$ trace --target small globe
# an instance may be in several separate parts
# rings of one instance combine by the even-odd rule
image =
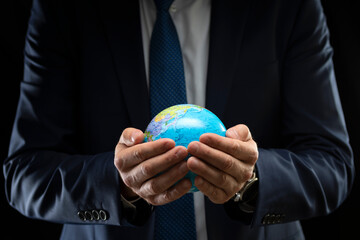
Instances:
[[[145,142],[154,141],[163,138],[169,138],[175,141],[176,146],[183,146],[187,148],[189,143],[193,141],[199,141],[200,136],[205,133],[214,133],[225,137],[226,130],[225,126],[217,116],[210,111],[200,106],[189,104],[178,105],[172,106],[162,111],[153,118],[145,130]],[[191,180],[192,183],[192,187],[189,192],[194,192],[198,191],[194,184],[195,175],[193,172],[189,172],[185,177]],[[188,160],[189,156],[184,160]]]

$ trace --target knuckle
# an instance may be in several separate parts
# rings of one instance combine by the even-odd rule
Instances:
[[[224,187],[226,187],[228,184],[228,175],[223,173],[221,175],[220,173],[219,186]]]
[[[152,166],[148,164],[141,164],[140,166],[141,172],[144,176],[149,177],[154,175],[154,171]]]
[[[123,170],[124,166],[124,161],[122,157],[117,154],[115,154],[114,160],[114,164],[117,169],[119,170]]]
[[[224,203],[223,198],[221,192],[223,191],[211,184],[206,183],[208,182],[203,181],[202,184],[198,184],[197,186],[201,192],[202,191],[213,203],[218,204],[220,204]]]
[[[223,199],[216,189],[214,189],[211,193],[211,197],[212,201],[216,204],[220,204],[224,203],[224,200]]]
[[[238,187],[239,183],[238,185],[229,175],[225,174],[221,174],[221,177],[219,181],[219,186],[222,190],[224,192],[217,193],[218,197],[218,201],[222,201],[226,201],[226,199],[224,200],[224,198],[232,197],[235,193],[235,192],[239,191]]]
[[[126,186],[130,187],[134,185],[135,180],[133,176],[129,174],[130,175],[127,175],[123,177],[123,181]]]
[[[257,149],[254,150],[250,152],[248,158],[249,156],[249,160],[251,163],[255,163],[257,161],[258,157],[259,154]]]
[[[234,140],[230,146],[230,151],[233,152],[241,151],[242,150],[241,146],[240,141],[235,140],[235,142]]]
[[[169,203],[165,201],[165,199],[164,194],[156,194],[152,195],[148,195],[145,200],[150,204],[154,206],[157,206],[162,205],[167,203]]]
[[[150,180],[147,185],[147,191],[149,195],[153,195],[157,194],[161,192],[161,189],[159,185],[156,181],[152,181]]]
[[[245,171],[243,175],[244,179],[244,181],[248,181],[253,175],[253,170],[251,169],[252,170]]]
[[[219,198],[218,192],[217,192],[215,188],[211,191],[211,198],[218,202]]]
[[[228,156],[224,159],[223,164],[223,170],[227,171],[228,170],[232,169],[234,165],[234,161],[232,157],[230,156]]]
[[[139,160],[143,160],[143,156],[144,157],[142,152],[137,149],[133,151],[133,156],[134,158]]]
[[[118,142],[115,147],[115,151],[114,149],[115,155],[116,155],[121,152],[124,148],[124,145],[122,143]]]
[[[170,191],[166,191],[164,195],[163,194],[163,198],[166,204],[167,203],[168,203],[172,201],[173,199],[173,195]]]
[[[167,153],[162,156],[164,157],[163,161],[167,163],[170,163],[176,159],[173,155],[170,154],[170,152]]]

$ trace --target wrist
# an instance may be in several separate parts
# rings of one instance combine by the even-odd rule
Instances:
[[[254,170],[252,177],[248,180],[246,181],[245,185],[241,188],[239,192],[235,193],[234,197],[231,199],[235,202],[243,201],[247,201],[252,199],[256,196],[257,192],[255,191],[256,189],[253,185],[257,184],[258,180],[258,179]]]
[[[224,204],[224,207],[226,212],[230,218],[240,221],[246,224],[251,224],[256,207],[259,183],[258,179],[255,182],[254,179],[250,187],[248,186],[246,192],[238,193],[244,191],[245,185],[234,197]],[[259,178],[256,173],[255,173],[251,179]],[[241,201],[240,199],[239,194],[241,195]],[[256,172],[256,167],[254,171]]]
[[[259,183],[258,178],[255,171],[254,170],[252,177],[248,180],[240,191],[236,193],[232,199],[230,200],[232,201],[239,204],[239,209],[244,212],[247,213],[253,213],[255,210],[258,192],[258,185]]]

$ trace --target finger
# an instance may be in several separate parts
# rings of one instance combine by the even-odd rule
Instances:
[[[144,138],[144,135],[142,131],[138,129],[132,128],[126,128],[121,135],[120,140],[119,138],[119,143],[128,146],[128,147],[143,142]]]
[[[187,163],[190,170],[210,183],[214,186],[218,188],[223,190],[226,194],[230,196],[234,194],[236,192],[240,190],[239,184],[236,179],[232,176],[218,169],[211,166],[200,160],[195,157],[190,157]]]
[[[156,206],[159,205],[163,205],[167,203],[169,203],[176,200],[180,198],[187,193],[191,189],[192,185],[190,180],[188,179],[183,179],[175,185],[168,190],[160,194],[156,195],[151,198],[150,197],[149,203]]]
[[[200,138],[200,142],[201,142],[211,147],[226,153],[234,157],[235,158],[250,164],[254,164],[258,158],[258,151],[256,143],[251,139],[246,142],[239,140],[226,137],[222,137],[218,135],[210,133],[212,134],[203,134]]]
[[[134,128],[126,128],[122,133],[118,142],[115,149],[115,156],[116,154],[116,153],[122,150],[140,143],[144,141],[144,135],[142,131]]]
[[[246,125],[242,124],[240,124],[235,126],[231,128],[230,128],[226,131],[226,135],[227,137],[237,139],[243,141],[248,141],[252,139],[252,137],[251,133],[249,129]]]
[[[202,178],[202,177],[197,176],[194,183],[197,188],[214,203],[217,204],[222,204],[229,200],[232,197],[227,196],[225,192],[223,190],[216,187]]]
[[[117,168],[123,171],[132,168],[142,162],[148,159],[164,153],[171,149],[175,147],[175,142],[170,139],[161,139],[156,141],[145,143],[138,144],[129,148],[123,148],[123,144],[119,143],[116,147],[115,152],[115,156],[114,161]]]
[[[161,173],[164,172],[171,167],[182,161],[185,162],[184,160],[187,156],[187,152],[186,148],[182,146],[177,147],[172,149],[162,154],[147,160],[136,166],[127,173],[124,177],[124,181],[127,186],[131,187],[140,188],[143,183]],[[185,163],[186,170],[188,170],[186,165]],[[182,172],[180,170],[180,175]],[[173,176],[177,176],[176,174]],[[180,179],[174,180],[176,181]]]
[[[188,151],[191,155],[196,157],[218,169],[232,176],[236,179],[239,179],[241,174],[244,171],[240,167],[240,161],[232,156],[226,153],[200,142],[191,142],[188,146]],[[191,166],[188,166],[192,171]]]
[[[168,189],[172,187],[175,183],[182,179],[189,171],[189,170],[185,161],[183,161],[172,167],[172,168],[156,177],[152,178],[144,183],[141,187],[139,191],[140,191],[142,195],[148,196],[152,196],[160,194],[164,192]]]

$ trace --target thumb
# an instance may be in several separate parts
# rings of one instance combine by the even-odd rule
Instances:
[[[246,125],[242,124],[238,124],[240,125],[237,125],[228,129],[226,132],[226,136],[230,138],[237,139],[243,141],[248,141],[252,139],[252,137],[251,133],[249,129]]]
[[[144,134],[141,130],[133,128],[126,128],[121,135],[119,142],[121,144],[123,144],[129,147],[140,143],[143,142],[144,138]]]

